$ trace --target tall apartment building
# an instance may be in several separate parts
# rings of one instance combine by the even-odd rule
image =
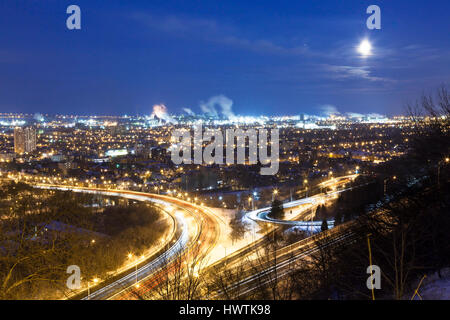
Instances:
[[[14,147],[15,153],[20,154],[31,152],[36,150],[36,129],[33,127],[18,127],[14,129]]]

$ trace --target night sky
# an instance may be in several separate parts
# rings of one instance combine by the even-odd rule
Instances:
[[[448,84],[450,77],[450,0],[387,1],[314,0],[266,1],[186,1],[42,0],[36,1],[0,0],[0,112],[11,112],[75,114],[150,114],[154,104],[164,103],[170,112],[181,113],[185,107],[201,113],[200,105],[214,96],[224,95],[233,101],[233,112],[245,115],[267,115],[320,114],[329,109],[341,112],[396,114],[404,113],[406,103],[444,83]],[[71,3],[81,7],[81,30],[67,30],[66,25],[66,9]],[[371,3],[381,7],[381,30],[368,30],[366,26],[366,9]],[[373,55],[363,58],[355,49],[365,37],[373,45]]]

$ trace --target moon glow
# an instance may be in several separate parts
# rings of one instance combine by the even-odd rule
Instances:
[[[359,45],[357,49],[358,52],[364,57],[370,56],[372,53],[372,46],[370,42],[366,39],[364,39]]]

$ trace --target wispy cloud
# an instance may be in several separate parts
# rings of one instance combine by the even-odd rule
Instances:
[[[363,79],[374,82],[378,81],[385,82],[394,82],[394,80],[386,78],[378,77],[372,75],[370,70],[368,66],[351,66],[329,65],[324,65],[324,69],[329,72],[329,77],[336,79]]]
[[[135,13],[131,17],[150,28],[164,32],[169,33],[174,36],[179,37],[187,37],[235,47],[260,53],[287,55],[296,55],[313,54],[306,44],[290,46],[285,46],[278,44],[271,40],[262,38],[258,39],[252,39],[242,36],[241,32],[236,28],[229,25],[219,24],[215,20],[194,18],[183,16],[166,16],[158,17],[144,13]]]

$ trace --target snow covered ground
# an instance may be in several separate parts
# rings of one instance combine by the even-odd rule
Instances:
[[[212,249],[207,258],[207,264],[209,265],[239,250],[264,236],[264,234],[261,229],[260,225],[251,219],[244,215],[243,222],[247,224],[248,230],[241,239],[233,241],[231,235],[232,230],[230,226],[230,220],[237,214],[237,210],[208,207],[207,209],[217,217],[220,223],[221,234],[216,246]],[[285,220],[291,220],[311,207],[308,205],[301,205],[299,206],[290,208],[285,210]]]
[[[232,230],[230,226],[230,220],[237,214],[237,210],[217,208],[208,207],[207,209],[219,218],[221,231],[219,239],[216,246],[211,251],[206,259],[208,265],[212,264],[221,259],[231,254],[257,240],[263,237],[260,226],[255,222],[248,219],[248,230],[242,238],[233,242],[231,235]]]

